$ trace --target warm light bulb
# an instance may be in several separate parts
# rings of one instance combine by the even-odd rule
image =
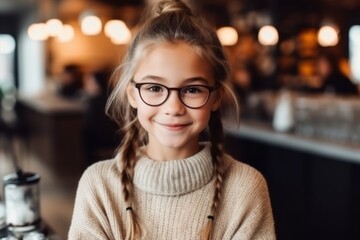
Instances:
[[[125,33],[120,36],[110,38],[111,42],[116,45],[127,44],[130,42],[131,38],[131,32],[126,32],[128,33]]]
[[[62,29],[62,22],[58,19],[49,19],[46,23],[47,33],[48,31],[49,36],[53,37],[58,36],[58,35]]]
[[[67,42],[71,41],[74,37],[75,33],[73,27],[71,25],[65,24],[62,28],[58,36],[58,40],[61,42]]]
[[[267,25],[260,28],[258,35],[258,41],[263,45],[269,46],[278,44],[279,36],[277,31],[276,28],[270,25]]]
[[[102,26],[101,20],[96,16],[92,15],[90,15],[84,17],[81,22],[81,28],[82,32],[86,35],[97,35],[101,32]]]
[[[46,24],[44,23],[36,23],[31,25],[30,25],[28,29],[28,35],[30,39],[35,40],[41,41],[43,40],[47,40],[49,35],[47,31]]]
[[[121,31],[124,27],[124,26],[126,27],[124,22],[120,20],[110,20],[105,24],[104,28],[104,32],[106,36],[112,38],[110,37],[114,36]]]
[[[109,37],[114,44],[128,44],[131,39],[131,33],[130,31],[124,22],[120,20],[111,20],[107,22],[104,28],[105,35]]]
[[[331,26],[322,26],[318,32],[318,37],[317,35],[319,45],[323,46],[324,47],[336,46],[337,45],[339,40],[338,38],[338,34],[335,28]]]
[[[231,46],[236,44],[238,40],[238,35],[236,30],[232,27],[222,27],[217,30],[217,34],[220,41],[222,45],[227,46]]]

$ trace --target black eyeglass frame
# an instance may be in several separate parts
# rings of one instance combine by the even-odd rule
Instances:
[[[149,106],[156,107],[160,106],[166,102],[170,95],[171,90],[172,91],[177,91],[178,93],[179,98],[183,105],[191,109],[198,109],[204,106],[208,101],[210,97],[211,93],[219,87],[219,85],[213,86],[208,86],[199,84],[193,85],[188,85],[183,87],[175,88],[171,88],[166,86],[162,84],[150,82],[138,83],[134,81],[132,81],[132,82],[138,90],[140,98],[145,104]],[[181,92],[183,89],[187,89],[193,87],[202,87],[206,88],[209,92],[207,98],[201,106],[197,107],[193,107],[189,106],[185,103],[184,102],[181,96]],[[161,103],[157,104],[150,104],[146,102],[143,98],[140,90],[142,86],[147,84],[151,84],[156,85],[166,88],[168,93],[166,97]]]

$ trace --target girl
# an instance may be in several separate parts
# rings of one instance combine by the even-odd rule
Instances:
[[[108,112],[121,123],[123,118],[125,123],[123,129],[125,136],[117,155],[114,159],[94,164],[85,171],[79,183],[73,216],[68,239],[192,239],[275,239],[273,219],[267,186],[261,174],[249,166],[235,160],[223,151],[221,118],[219,107],[229,89],[226,82],[229,77],[229,67],[223,50],[214,30],[203,22],[182,1],[168,0],[159,3],[156,7],[156,15],[141,28],[130,46],[123,63],[121,76],[108,100]],[[211,142],[199,142],[199,136],[206,128]]]

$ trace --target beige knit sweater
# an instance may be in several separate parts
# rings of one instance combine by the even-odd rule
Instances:
[[[214,190],[214,177],[209,144],[204,147],[198,154],[186,159],[161,162],[152,160],[146,157],[141,157],[136,164],[134,177],[135,191],[135,202],[132,207],[138,215],[144,235],[142,239],[151,240],[193,240],[200,239],[199,234],[205,225],[212,202]],[[225,160],[227,164],[221,200],[214,224],[213,239],[219,240],[236,239],[275,239],[274,225],[267,185],[261,174],[251,167],[235,160],[226,154]],[[99,162],[88,168],[84,173],[79,183],[72,220],[68,236],[70,240],[77,239],[124,239],[126,224],[126,207],[122,195],[118,163],[116,159]]]

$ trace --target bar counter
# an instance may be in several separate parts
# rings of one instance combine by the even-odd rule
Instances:
[[[274,131],[270,123],[266,123],[258,121],[241,121],[239,128],[231,128],[226,129],[226,134],[237,136],[244,138],[287,148],[318,155],[324,157],[328,157],[337,160],[360,164],[360,143],[355,143],[327,140],[323,138],[313,138],[301,136],[293,133],[282,133]]]
[[[52,169],[57,174],[72,174],[72,171],[76,173],[83,170],[84,164],[84,155],[83,118],[85,106],[83,102],[76,100],[65,99],[49,93],[36,96],[19,96],[19,104],[21,119],[25,125],[27,146],[29,151]]]
[[[40,94],[35,96],[19,96],[19,101],[24,105],[40,113],[45,114],[51,115],[64,114],[82,114],[84,110],[84,103],[81,101],[62,98],[54,94],[49,93]]]
[[[329,240],[348,239],[360,239],[360,203],[360,144],[331,141],[300,136],[292,132],[282,133],[274,131],[270,123],[242,120],[238,128],[225,128],[225,147],[230,154],[240,161],[252,166],[261,172],[267,181],[270,194],[278,240],[312,240],[325,239]]]

